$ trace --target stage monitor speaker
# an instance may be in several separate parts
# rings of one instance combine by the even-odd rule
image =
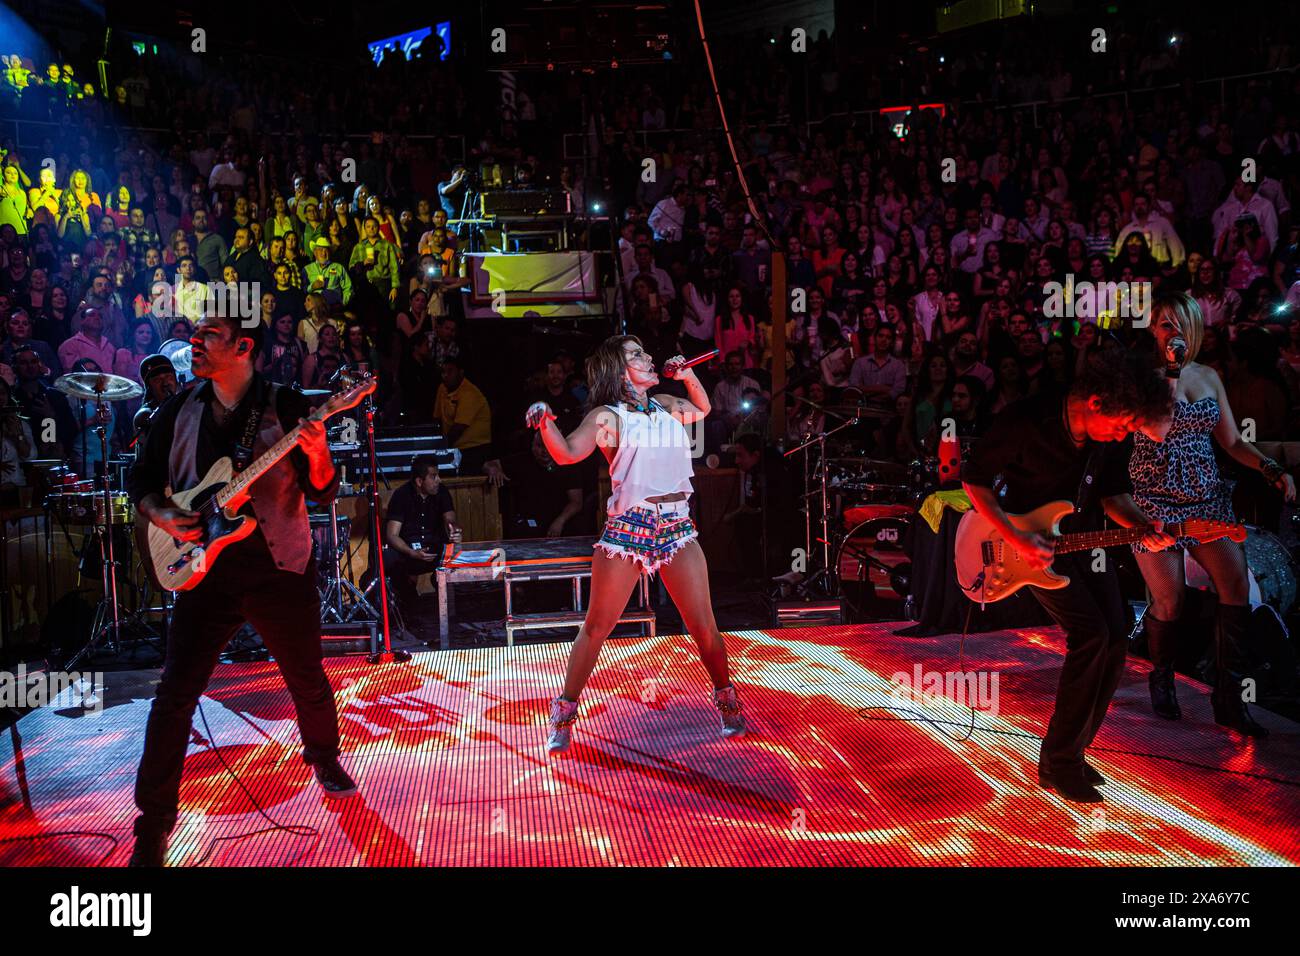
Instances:
[[[777,627],[803,627],[837,625],[844,622],[844,614],[840,599],[833,597],[809,600],[789,599],[775,599],[771,601],[773,625]]]

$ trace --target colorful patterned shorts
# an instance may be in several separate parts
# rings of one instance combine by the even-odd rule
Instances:
[[[638,563],[645,573],[653,574],[689,542],[697,538],[697,531],[689,515],[689,507],[686,500],[657,504],[648,503],[631,508],[618,515],[607,518],[603,532],[595,547],[612,557],[630,559]]]

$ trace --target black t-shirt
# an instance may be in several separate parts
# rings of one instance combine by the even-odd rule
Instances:
[[[533,394],[529,400],[529,405],[535,402],[546,402],[556,415],[558,427],[565,432],[576,429],[581,422],[584,414],[582,404],[569,388],[563,386],[558,394],[552,393],[549,387],[543,387],[540,391]]]
[[[561,466],[552,464],[549,468],[538,462],[530,449],[502,458],[502,467],[511,482],[506,487],[511,515],[521,533],[533,536],[545,536],[551,523],[567,505],[570,490],[583,490],[583,472],[580,466]],[[565,534],[575,534],[580,517],[575,515],[566,526]]]
[[[455,510],[448,488],[441,484],[433,495],[421,496],[416,490],[412,481],[408,481],[394,492],[387,507],[386,520],[400,522],[399,537],[409,545],[419,545],[422,550],[439,550],[447,541],[446,528],[443,514]]]
[[[964,463],[962,477],[969,484],[992,488],[1000,475],[1006,485],[1001,501],[1004,510],[1013,514],[1027,512],[1052,501],[1065,500],[1084,506],[1085,512],[1074,525],[1076,529],[1093,527],[1100,516],[1100,500],[1132,491],[1126,468],[1132,447],[1131,438],[1121,443],[1088,442],[1080,449],[1069,438],[1063,412],[1064,398],[1048,398],[1037,397],[1011,404],[994,418],[986,434],[978,441]],[[1087,464],[1094,453],[1093,480],[1083,491],[1084,503],[1077,500]]]

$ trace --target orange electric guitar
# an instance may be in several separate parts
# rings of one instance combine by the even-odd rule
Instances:
[[[984,517],[972,509],[964,515],[957,529],[954,556],[957,580],[968,598],[980,603],[991,603],[1004,599],[1028,584],[1050,590],[1068,586],[1069,577],[1052,572],[1050,567],[1039,569],[1032,568],[1017,549]],[[1057,501],[1042,506],[1026,514],[1008,516],[1014,527],[1052,537],[1057,554],[1104,548],[1137,542],[1150,530],[1145,527],[1059,534],[1059,521],[1075,509],[1069,501]],[[1205,519],[1192,519],[1179,523],[1165,525],[1163,531],[1174,537],[1190,537],[1203,544],[1226,537],[1238,542],[1245,541],[1247,531],[1244,525]]]

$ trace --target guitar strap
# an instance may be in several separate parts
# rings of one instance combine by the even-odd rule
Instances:
[[[1103,446],[1099,443],[1090,441],[1088,457],[1076,492],[1074,513],[1079,514],[1090,508],[1093,502],[1096,474],[1103,456]]]
[[[250,408],[246,417],[242,440],[236,445],[232,460],[235,473],[244,470],[252,460],[253,450],[263,414],[269,399],[269,387],[266,381],[262,379],[260,393],[254,407]]]

